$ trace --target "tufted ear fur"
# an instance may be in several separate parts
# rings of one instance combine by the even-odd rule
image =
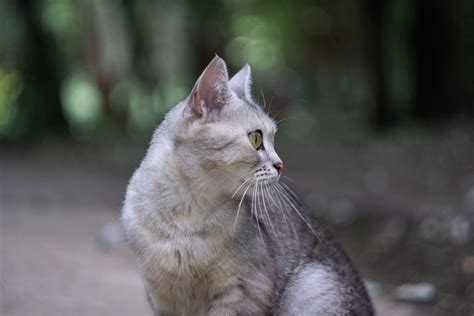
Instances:
[[[216,55],[214,58],[206,68],[198,79],[192,91],[189,101],[189,105],[195,115],[202,116],[210,113],[221,108],[225,103],[230,93],[228,85],[228,75],[226,65],[223,59]]]
[[[229,82],[229,86],[232,91],[234,91],[239,98],[248,100],[250,101],[252,99],[251,94],[251,67],[247,64],[236,74],[235,74]]]

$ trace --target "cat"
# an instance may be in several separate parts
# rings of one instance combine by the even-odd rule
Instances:
[[[125,234],[136,257],[154,315],[373,315],[372,305],[357,270],[337,242],[316,220],[310,218],[309,214],[288,187],[279,180],[284,165],[274,149],[275,122],[251,99],[251,69],[247,64],[229,81],[225,61],[216,55],[198,79],[189,96],[170,110],[155,132],[145,157],[129,182],[122,212],[122,221]]]

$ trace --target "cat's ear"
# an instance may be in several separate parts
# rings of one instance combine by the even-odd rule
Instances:
[[[251,100],[251,67],[247,64],[236,74],[235,74],[229,82],[229,87],[239,98],[244,99]]]
[[[224,105],[230,94],[228,83],[228,75],[226,65],[223,59],[216,55],[200,76],[193,89],[190,98],[190,103],[189,105],[195,114],[201,116],[204,114],[208,114]]]

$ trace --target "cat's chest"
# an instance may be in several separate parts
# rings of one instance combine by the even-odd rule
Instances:
[[[135,230],[139,234],[138,239],[142,241],[140,244],[140,249],[136,249],[138,254],[143,254],[147,262],[152,261],[154,266],[163,271],[166,271],[172,274],[183,275],[191,273],[195,273],[201,269],[208,270],[220,258],[224,257],[232,248],[233,239],[227,228],[229,223],[216,215],[212,217],[208,217],[193,215],[198,212],[190,212],[190,215],[176,208],[172,210],[160,212],[159,216],[154,216],[145,221],[141,221],[141,229]]]
[[[175,236],[172,238],[155,238],[152,242],[145,246],[144,253],[154,258],[148,258],[149,261],[152,261],[154,266],[172,275],[183,275],[196,273],[202,269],[208,269],[223,251],[214,236],[204,238],[200,236]]]
[[[149,290],[158,301],[173,310],[181,310],[185,314],[203,314],[194,309],[203,307],[207,310],[207,303],[212,299],[212,295],[221,291],[221,285],[232,282],[229,277],[236,274],[223,268],[237,271],[237,265],[222,264],[229,257],[229,253],[216,244],[215,240],[204,239],[198,236],[176,237],[178,238],[156,240],[146,252],[148,258],[142,258],[143,270],[149,285]]]
[[[166,223],[166,217],[162,216],[154,218],[146,222],[142,222],[141,229],[134,231],[138,234],[137,239],[142,241],[139,246],[140,249],[135,249],[144,267],[153,274],[161,274],[161,277],[170,276],[174,276],[185,277],[200,274],[202,270],[209,271],[217,264],[215,263],[228,255],[232,248],[232,236],[227,233],[225,229],[213,229],[209,224],[201,225],[198,221],[191,218],[174,216],[174,220]]]

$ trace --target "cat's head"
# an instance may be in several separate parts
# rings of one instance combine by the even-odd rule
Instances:
[[[270,185],[277,181],[283,168],[283,163],[275,151],[274,146],[274,138],[276,131],[276,124],[252,99],[250,94],[251,72],[249,65],[244,66],[233,78],[229,80],[225,63],[220,57],[216,56],[202,73],[187,99],[183,102],[174,115],[173,141],[174,153],[180,172],[202,191],[211,190],[216,190],[223,194],[232,194],[240,187],[240,196],[248,186],[257,184]]]

